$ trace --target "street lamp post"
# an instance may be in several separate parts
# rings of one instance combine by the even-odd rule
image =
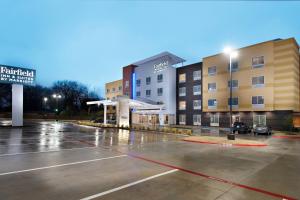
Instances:
[[[58,116],[58,100],[62,98],[63,97],[59,94],[53,94],[52,96],[56,101],[56,107],[55,111]]]
[[[232,117],[232,59],[236,58],[238,55],[236,51],[234,51],[230,48],[225,48],[224,51],[228,56],[229,54],[229,63],[230,79],[230,95],[229,102],[230,106],[229,104],[230,110],[230,131],[228,135],[227,136],[228,139],[231,140],[235,140],[235,134],[233,133],[233,129],[232,124],[233,126]]]
[[[45,112],[47,108],[47,104],[48,98],[46,97],[43,98],[44,104],[44,110]]]

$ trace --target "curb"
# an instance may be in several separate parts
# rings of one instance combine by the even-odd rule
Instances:
[[[182,141],[195,143],[208,144],[222,145],[225,146],[231,146],[246,147],[265,147],[269,145],[266,144],[238,144],[240,143],[234,144],[221,143],[213,142],[202,141],[198,141],[183,139]]]

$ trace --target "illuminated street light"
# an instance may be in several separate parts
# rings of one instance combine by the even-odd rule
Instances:
[[[45,97],[43,99],[45,103],[49,100],[47,99],[49,98]]]
[[[56,107],[55,111],[58,116],[58,100],[62,98],[62,95],[58,94],[53,94],[52,96],[55,100],[56,98]]]
[[[238,53],[230,47],[226,47],[223,52],[227,55],[229,56],[229,63],[230,79],[230,101],[229,99],[230,105],[230,132],[227,137],[228,139],[235,140],[235,136],[233,132],[232,121],[232,59],[234,59],[238,57]]]

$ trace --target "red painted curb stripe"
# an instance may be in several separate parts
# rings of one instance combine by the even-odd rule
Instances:
[[[275,193],[267,191],[262,189],[256,188],[241,184],[230,181],[220,178],[211,176],[198,172],[193,171],[176,166],[160,162],[146,158],[133,154],[127,154],[128,156],[142,160],[153,163],[163,166],[168,167],[173,169],[177,169],[184,172],[195,175],[220,182],[231,185],[236,186],[241,188],[246,189],[260,193],[268,195],[274,197],[282,199],[291,200],[298,200],[295,198],[291,197],[280,194]]]
[[[183,139],[183,141],[196,143],[211,144],[228,145],[243,147],[264,147],[268,145],[266,144],[230,144],[222,143],[210,142],[202,141],[198,141]]]
[[[300,139],[300,136],[290,136],[284,135],[286,136],[272,136],[272,138],[278,138],[291,139]]]

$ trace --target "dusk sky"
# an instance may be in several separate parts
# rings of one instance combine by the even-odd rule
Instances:
[[[168,51],[187,60],[186,64],[200,61],[202,57],[220,52],[224,46],[229,44],[235,47],[240,47],[277,38],[295,37],[300,42],[300,2],[295,1],[291,2],[225,2],[221,1],[215,2],[187,1],[112,1],[114,2],[95,0],[39,0],[35,1],[27,0],[22,1],[0,0],[0,7],[0,64],[36,68],[38,83],[50,87],[55,80],[76,80],[85,84],[91,89],[95,88],[103,96],[104,83],[122,78],[122,67],[137,61],[159,53],[163,51]]]

